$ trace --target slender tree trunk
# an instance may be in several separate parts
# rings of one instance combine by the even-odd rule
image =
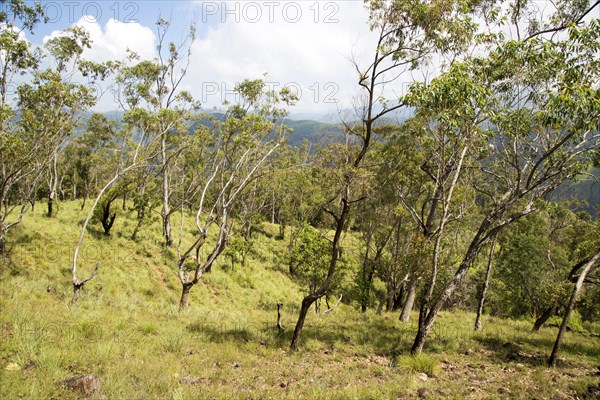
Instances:
[[[480,295],[479,301],[475,323],[474,327],[476,331],[481,331],[483,328],[481,320],[488,287],[489,287],[489,283],[493,261],[496,239],[494,238],[491,243],[491,246],[488,261],[485,277],[482,289]]]
[[[391,277],[390,277],[387,285],[385,299],[385,303],[386,311],[389,311],[388,312],[392,310],[394,300],[397,293],[395,281],[394,283]]]
[[[75,305],[77,303],[79,295],[82,285],[77,284],[73,284],[73,294],[71,302],[71,305]]]
[[[540,329],[547,321],[549,319],[558,311],[558,306],[554,305],[552,306],[547,308],[536,320],[532,328],[532,332],[536,332],[540,330]]]
[[[277,327],[280,332],[286,331],[282,324],[281,311],[282,306],[283,308],[283,303],[277,303]]]
[[[549,358],[548,363],[551,366],[555,366],[557,354],[563,339],[564,334],[568,325],[571,312],[575,304],[578,294],[582,287],[586,277],[600,259],[600,250],[598,250],[594,256],[584,267],[578,278],[572,293],[563,318],[553,349]]]
[[[1,233],[0,236],[0,254],[5,254],[6,252],[6,244],[5,237],[4,233]]]
[[[409,322],[411,313],[414,306],[416,295],[418,283],[417,275],[413,272],[409,279],[407,293],[407,297],[402,309],[399,319],[403,322]]]
[[[188,282],[182,284],[182,292],[179,306],[180,310],[182,310],[188,308],[189,304],[189,295],[191,288],[193,284],[194,283]]]
[[[472,241],[472,242],[454,276],[433,304],[427,313],[420,316],[420,321],[417,334],[410,352],[416,354],[420,353],[431,330],[438,314],[448,299],[450,299],[453,293],[466,275],[469,269],[484,243],[480,238],[484,233],[483,227]]]
[[[73,182],[72,199],[72,200],[76,200],[77,196],[77,185],[75,181],[75,170],[73,173],[73,178],[72,176]]]
[[[52,218],[53,216],[53,208],[54,194],[51,192],[48,199],[47,206],[47,216],[48,218]]]
[[[327,277],[320,287],[315,292],[304,297],[297,322],[295,327],[291,345],[291,349],[295,351],[299,350],[299,342],[302,330],[305,322],[306,314],[314,301],[325,295],[329,288],[334,275],[337,262],[340,252],[339,244],[341,237],[350,208],[350,203],[343,197],[341,211],[339,217],[335,217],[336,221],[336,229],[332,243],[332,250]]]
[[[371,243],[372,236],[371,231],[371,224],[369,224],[366,243],[365,248],[365,252],[364,259],[362,264],[361,279],[361,312],[364,313],[367,311],[369,293],[369,289],[370,283],[368,280],[368,272],[371,264],[369,258]]]
[[[271,223],[274,224],[275,224],[275,192],[273,189],[272,194],[272,201],[271,218]]]
[[[251,240],[252,234],[252,229],[253,229],[251,220],[249,220],[246,225],[244,240],[247,242]]]
[[[88,199],[89,195],[89,189],[87,181],[84,184],[84,193],[83,200],[81,208],[81,211],[83,211],[85,207],[87,199]]]
[[[58,180],[57,166],[58,158],[58,153],[55,149],[54,155],[53,166],[51,173],[48,202],[47,217],[52,218],[53,216],[53,203],[55,199],[56,195]]]
[[[377,256],[376,259],[373,261],[369,263],[369,267],[366,285],[365,290],[365,298],[364,296],[365,302],[365,312],[368,305],[370,296],[370,291],[372,284],[378,260]]]
[[[380,299],[376,312],[377,315],[381,315],[383,310],[384,304],[386,304],[387,296],[383,295]]]
[[[387,311],[393,311],[398,310],[401,306],[402,308],[402,303],[404,296],[405,288],[405,284],[406,283],[402,282],[399,289],[396,288],[393,293],[393,300],[391,306],[391,308]]]
[[[113,225],[116,218],[116,213],[111,214],[111,206],[112,200],[109,200],[103,207],[102,212],[103,210],[103,213],[101,223],[103,227],[104,231],[105,236],[110,236],[110,231]]]
[[[163,169],[162,192],[163,197],[162,199],[163,205],[161,214],[163,229],[163,234],[166,246],[171,246],[173,242],[170,219],[171,216],[170,211],[170,207],[169,174],[167,153],[166,146],[166,133],[162,135],[161,145],[162,163]]]
[[[60,200],[63,201],[65,200],[65,191],[63,187],[64,175],[63,175],[60,180],[58,184],[58,192],[60,192]]]
[[[315,300],[311,295],[304,297],[302,302],[297,324],[296,324],[291,345],[291,349],[295,351],[299,350],[299,342],[300,338],[308,311]]]

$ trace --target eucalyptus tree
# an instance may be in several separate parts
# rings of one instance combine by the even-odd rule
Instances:
[[[487,293],[490,281],[491,274],[494,260],[494,254],[496,250],[496,237],[492,240],[491,240],[484,280],[478,298],[478,303],[474,328],[476,331],[480,331],[483,329],[482,316]]]
[[[398,230],[399,221],[397,213],[398,201],[393,192],[393,186],[389,181],[390,175],[383,174],[375,167],[372,174],[364,181],[366,196],[368,200],[359,203],[354,217],[356,229],[360,232],[364,250],[361,255],[362,261],[358,277],[356,282],[359,295],[359,300],[362,312],[366,312],[369,305],[374,279],[385,268],[384,264],[390,261],[388,245],[391,241],[394,232]],[[383,163],[378,158],[382,153],[377,151],[376,143],[366,163],[375,165]],[[381,128],[377,127],[376,132],[381,136]],[[393,279],[395,274],[391,275],[389,279]]]
[[[303,299],[291,344],[292,350],[298,350],[300,338],[308,310],[312,304],[327,293],[336,272],[336,266],[339,256],[341,235],[345,228],[353,204],[363,200],[364,193],[357,192],[356,183],[361,180],[366,172],[363,164],[375,134],[374,129],[381,118],[404,106],[404,102],[391,103],[383,96],[383,89],[403,73],[420,65],[429,57],[440,52],[453,51],[465,42],[470,40],[470,19],[466,17],[471,11],[470,7],[464,7],[460,1],[419,1],[415,2],[374,0],[366,3],[370,13],[370,25],[372,30],[377,33],[377,42],[373,56],[373,61],[363,68],[355,61],[354,66],[358,75],[358,84],[361,92],[354,105],[356,122],[345,123],[346,148],[343,154],[346,160],[339,169],[335,196],[322,208],[334,221],[335,231],[327,275],[317,290]]]
[[[95,277],[100,267],[100,261],[97,261],[94,270],[87,278],[81,279],[78,270],[78,255],[90,222],[94,216],[98,214],[97,208],[100,204],[102,210],[101,217],[105,233],[109,233],[114,220],[110,212],[110,207],[106,208],[106,203],[111,201],[110,191],[114,188],[118,191],[120,186],[129,185],[139,171],[144,170],[156,156],[156,146],[152,146],[151,139],[145,125],[141,123],[137,111],[126,114],[122,131],[113,134],[117,137],[104,143],[110,149],[107,153],[105,161],[107,169],[99,180],[98,192],[84,220],[73,252],[72,275],[73,294],[71,304],[76,305],[80,293],[85,284]],[[91,126],[94,130],[91,137],[107,135],[107,139],[113,135],[112,124],[103,117],[92,117]]]
[[[593,270],[597,268],[600,263],[600,249],[597,249],[586,263],[582,265],[579,277],[577,279],[565,311],[557,336],[555,343],[548,361],[548,365],[553,366],[556,364],[556,360],[559,349],[562,343],[563,337],[567,327],[572,309],[574,308],[577,297],[587,277]]]
[[[40,52],[26,40],[25,34],[34,32],[36,26],[46,20],[41,2],[27,3],[20,0],[3,0],[0,15],[0,180],[0,255],[6,252],[6,234],[15,226],[20,223],[39,181],[42,171],[41,165],[46,149],[43,137],[31,135],[16,124],[16,109],[8,94],[16,92],[15,76],[21,76],[35,71],[39,65]]]
[[[47,170],[48,184],[48,206],[47,217],[53,217],[53,205],[56,199],[59,178],[59,153],[70,138],[74,130],[89,108],[96,103],[96,95],[89,86],[73,82],[74,74],[80,70],[93,73],[89,68],[94,69],[97,64],[81,62],[81,57],[84,50],[91,47],[91,41],[87,32],[79,27],[73,27],[50,39],[44,45],[54,67],[38,73],[32,82],[37,86],[33,89],[24,85],[19,94],[21,105],[32,109],[33,115],[38,117],[37,121],[29,124],[27,129],[40,129],[55,136],[55,141],[50,146],[52,153]],[[108,73],[105,69],[101,74]]]
[[[308,291],[309,294],[314,293],[325,278],[326,268],[330,251],[331,243],[323,236],[319,230],[307,224],[300,232],[290,255],[290,264],[293,265],[294,275]],[[315,313],[319,312],[320,303],[315,301]]]
[[[599,145],[598,124],[600,110],[597,85],[600,64],[596,56],[599,49],[597,38],[600,31],[598,20],[583,24],[581,15],[589,12],[587,5],[579,5],[572,10],[575,14],[567,25],[548,29],[530,25],[531,31],[525,39],[507,40],[501,37],[488,54],[467,60],[464,66],[468,79],[485,89],[484,95],[489,98],[485,112],[488,147],[493,150],[490,155],[479,161],[481,180],[476,185],[481,207],[478,225],[455,273],[432,302],[420,325],[412,347],[414,353],[420,352],[439,312],[463,280],[482,248],[506,226],[535,211],[537,201],[555,189],[560,183],[577,175],[588,162],[591,149]],[[545,38],[545,31],[553,32],[565,29],[563,34]],[[439,79],[453,79],[447,73]]]
[[[190,135],[190,130],[194,120],[194,112],[199,109],[199,103],[193,99],[190,93],[180,88],[190,64],[191,47],[196,37],[195,25],[191,25],[185,39],[178,46],[173,42],[167,43],[167,34],[171,23],[161,18],[156,23],[158,40],[156,57],[152,60],[140,60],[136,54],[130,53],[128,65],[120,70],[117,79],[120,89],[119,100],[122,107],[128,112],[135,112],[140,122],[151,135],[150,142],[157,144],[160,148],[157,174],[162,178],[161,193],[162,208],[161,212],[163,235],[167,246],[172,245],[171,216],[179,208],[180,204],[173,204],[172,196],[176,185],[173,181],[176,175],[173,170],[181,154],[180,150],[184,142]],[[137,111],[146,110],[145,114]],[[180,196],[180,203],[184,196]]]
[[[421,176],[416,182],[430,181],[419,190],[412,179],[406,187],[401,180],[398,185],[398,193],[403,205],[409,212],[422,231],[423,238],[430,243],[431,255],[429,278],[422,299],[419,316],[419,325],[422,326],[437,285],[446,230],[450,223],[459,220],[468,206],[464,204],[469,198],[464,176],[468,165],[479,157],[484,131],[480,126],[483,113],[487,106],[487,90],[475,80],[470,78],[468,69],[463,63],[455,62],[446,72],[429,83],[414,83],[404,100],[416,109],[414,118],[408,122],[410,128],[419,130],[427,143],[423,162],[418,171]],[[414,196],[420,191],[426,196]]]
[[[132,138],[137,139],[135,146],[122,146],[114,156],[118,161],[114,163],[114,168],[112,176],[106,179],[105,183],[99,191],[84,221],[73,253],[72,274],[73,296],[72,295],[71,305],[75,305],[78,300],[80,292],[87,282],[94,278],[98,271],[100,266],[100,261],[96,262],[94,270],[87,278],[81,279],[78,274],[78,256],[89,223],[106,193],[110,191],[114,184],[119,184],[121,179],[129,173],[138,169],[142,168],[153,158],[153,154],[146,152],[142,145],[145,141],[145,132],[141,132],[134,130],[128,130]],[[111,218],[109,213],[107,218]],[[110,223],[114,222],[114,217]],[[110,226],[107,230],[110,231]]]
[[[0,102],[4,107],[9,101],[9,93],[15,91],[14,76],[19,75],[24,75],[33,71],[40,65],[41,51],[36,48],[32,48],[31,44],[25,37],[26,32],[32,34],[37,25],[48,20],[44,13],[43,3],[36,1],[32,3],[21,0],[1,0],[2,8],[0,12],[0,47],[1,51],[0,60]]]
[[[591,259],[599,243],[600,231],[600,225],[597,221],[590,221],[586,214],[576,214],[567,209],[567,205],[559,203],[549,207],[553,212],[551,222],[539,232],[546,232],[550,243],[546,256],[549,268],[554,272],[551,276],[553,280],[537,289],[542,292],[540,297],[543,302],[537,301],[536,318],[531,331],[537,331],[552,317],[562,309],[566,308],[572,283],[576,282],[582,269]],[[588,284],[598,284],[591,274],[583,283]],[[547,273],[542,275],[535,273],[535,275],[542,278],[541,282],[547,281]],[[593,298],[588,302],[592,309],[595,302]],[[581,312],[586,315],[587,319],[594,319],[585,313]],[[517,285],[522,286],[522,280]]]
[[[288,113],[278,105],[293,105],[297,97],[286,88],[278,92],[268,90],[263,80],[246,80],[234,86],[240,102],[229,108],[224,122],[216,121],[210,126],[198,126],[199,133],[205,140],[204,147],[203,177],[195,219],[196,230],[194,239],[191,244],[183,245],[184,214],[182,209],[177,249],[178,259],[177,263],[178,275],[182,288],[180,308],[187,308],[189,304],[189,294],[192,287],[198,283],[204,273],[210,271],[214,263],[226,248],[230,237],[235,207],[242,194],[265,166],[271,156],[282,144],[287,128],[282,123],[282,119]],[[218,231],[216,239],[208,236],[214,226]],[[210,248],[209,254],[204,255],[205,246]]]
[[[97,193],[99,186],[103,184],[108,176],[112,174],[114,168],[111,164],[114,159],[113,155],[117,153],[123,145],[123,139],[118,131],[116,122],[109,120],[104,114],[94,113],[87,119],[85,131],[67,144],[62,151],[62,174],[68,176],[68,180],[72,187],[73,198],[77,198],[80,193],[83,197],[82,210],[85,206],[88,197]]]

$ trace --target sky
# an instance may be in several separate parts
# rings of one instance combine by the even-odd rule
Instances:
[[[276,89],[286,86],[294,90],[301,99],[292,111],[298,113],[337,114],[337,110],[350,107],[352,98],[357,92],[357,74],[350,60],[354,58],[362,62],[371,59],[376,37],[369,29],[367,12],[361,0],[337,1],[313,0],[290,1],[47,1],[43,3],[50,22],[37,28],[35,33],[27,38],[37,45],[73,25],[78,25],[88,29],[94,46],[83,54],[84,58],[100,61],[125,58],[127,48],[133,50],[144,59],[151,59],[156,56],[156,21],[160,17],[170,20],[169,39],[177,43],[184,39],[191,23],[196,22],[197,38],[192,47],[191,63],[182,88],[189,91],[207,109],[222,106],[223,101],[234,101],[233,86],[244,79],[264,79],[271,88]],[[115,100],[104,96],[96,107],[97,111],[110,111],[116,107]]]
[[[247,79],[263,78],[272,90],[287,87],[296,92],[300,100],[290,112],[313,118],[318,115],[336,119],[339,111],[351,108],[358,91],[357,74],[351,59],[366,67],[372,59],[377,37],[369,28],[367,11],[362,0],[300,0],[168,1],[65,0],[43,2],[49,23],[39,25],[33,35],[28,33],[26,38],[37,46],[75,24],[89,31],[93,44],[92,49],[86,50],[82,57],[95,61],[124,60],[128,48],[139,54],[142,59],[153,59],[156,55],[157,36],[155,23],[160,17],[171,21],[168,39],[178,44],[185,38],[191,23],[196,23],[197,39],[193,44],[189,70],[182,84],[182,89],[188,90],[206,109],[221,108],[224,101],[235,101],[233,90],[235,83]],[[386,88],[384,95],[388,100],[403,94],[414,79],[424,79],[413,74],[402,76]],[[94,110],[104,112],[118,109],[118,102],[109,94],[100,99]],[[529,10],[539,15],[552,14],[549,0],[533,0]]]

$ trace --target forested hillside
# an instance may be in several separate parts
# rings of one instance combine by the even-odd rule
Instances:
[[[367,57],[348,59],[356,76],[355,94],[334,124],[290,119],[290,111],[302,101],[291,85],[273,86],[262,77],[240,80],[219,111],[205,112],[188,81],[198,33],[195,23],[174,41],[171,21],[159,18],[152,33],[154,57],[128,50],[123,60],[97,56],[91,34],[81,24],[47,35],[39,46],[28,40],[50,20],[43,3],[3,0],[0,19],[0,398],[473,398],[597,398],[600,392],[600,221],[597,217],[600,140],[600,26],[598,1],[557,1],[544,13],[528,2],[477,0],[365,1],[366,21],[374,37]],[[95,112],[104,92],[113,94],[115,112]]]

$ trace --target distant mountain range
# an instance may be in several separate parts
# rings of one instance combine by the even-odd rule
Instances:
[[[322,114],[308,114],[293,114],[285,120],[284,124],[293,130],[288,137],[288,143],[293,146],[301,146],[305,141],[313,145],[325,145],[343,140],[343,126],[339,116],[329,116]],[[560,186],[549,198],[554,201],[564,201],[577,200],[584,203],[579,209],[588,212],[596,219],[599,215],[600,210],[595,209],[600,205],[600,168],[594,168],[589,171],[589,175],[582,178],[575,182],[569,182]],[[121,110],[104,113],[109,119],[121,122],[124,114]],[[400,113],[396,113],[393,118],[386,118],[383,123],[401,122],[406,118]],[[221,110],[212,110],[208,112],[220,119],[225,116]]]

